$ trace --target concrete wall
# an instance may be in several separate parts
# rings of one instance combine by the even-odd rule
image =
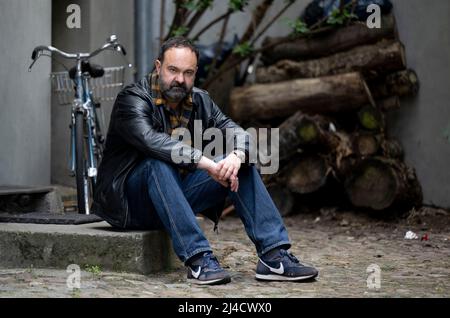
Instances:
[[[41,58],[30,73],[27,69],[31,59],[31,52],[36,45],[51,43],[51,0],[0,0],[0,7],[0,108],[0,184],[33,185],[49,185],[50,179],[50,59]]]
[[[133,21],[134,0],[98,0],[94,1],[84,0],[53,0],[53,12],[52,16],[53,22],[52,30],[53,38],[53,45],[68,52],[90,52],[102,45],[111,34],[116,34],[119,40],[127,50],[127,58],[133,64]],[[76,181],[69,174],[69,159],[70,132],[69,128],[70,118],[70,105],[61,107],[53,94],[52,103],[52,183],[74,186]],[[66,11],[67,6],[72,3],[78,4],[81,9],[81,28],[69,29],[66,25],[66,20],[69,15]],[[124,65],[123,59],[117,54],[107,51],[92,59],[93,63],[101,65],[105,67],[112,66]],[[103,102],[102,107],[104,113],[105,129],[108,127],[110,114],[113,102]],[[133,79],[133,69],[127,69],[125,82],[130,83]],[[53,63],[53,71],[61,71],[62,67],[58,63]],[[66,66],[74,66],[69,61]]]
[[[424,203],[449,208],[450,200],[450,85],[450,2],[446,0],[421,1],[417,0],[393,0],[394,8],[401,41],[405,44],[408,66],[417,72],[421,86],[417,97],[401,100],[402,108],[390,115],[388,124],[391,129],[391,133],[400,139],[405,149],[406,160],[411,166],[415,167],[424,192]]]

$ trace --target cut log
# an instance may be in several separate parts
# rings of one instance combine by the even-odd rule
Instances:
[[[297,112],[282,123],[279,127],[279,159],[282,161],[288,158],[294,153],[296,152],[298,147],[307,148],[311,146],[315,146],[320,148],[327,149],[333,148],[332,144],[335,144],[334,136],[328,132],[330,122],[322,116],[318,115],[311,116],[300,112]]]
[[[374,98],[379,99],[395,96],[401,97],[404,96],[415,96],[419,89],[419,81],[417,75],[414,70],[409,69],[406,70],[387,75],[386,77],[368,83],[371,91]]]
[[[396,110],[400,108],[400,100],[398,96],[392,96],[380,100],[376,100],[376,102],[375,102],[378,109],[384,112],[387,112],[392,110]]]
[[[403,160],[404,152],[402,147],[398,140],[391,138],[387,140],[383,134],[375,133],[364,131],[359,131],[351,135],[353,149],[353,153],[359,155],[357,156],[365,157],[378,155],[382,155],[384,157],[394,159],[398,159]]]
[[[320,57],[347,50],[360,45],[368,44],[377,42],[383,38],[392,39],[396,38],[396,33],[395,20],[393,15],[383,15],[380,28],[369,29],[364,22],[358,22],[349,26],[337,29],[325,34],[309,38],[303,37],[295,39],[276,37],[268,37],[263,42],[263,47],[274,46],[263,52],[261,59],[265,65],[270,65],[284,59],[295,60],[302,60]],[[278,43],[282,44],[276,45]]]
[[[384,74],[395,72],[406,68],[406,63],[404,47],[400,42],[380,41],[379,43],[357,47],[350,50],[319,59],[298,62],[289,60],[282,60],[271,66],[258,68],[256,74],[256,82],[261,83],[270,83],[288,80],[298,78],[309,78],[353,72],[361,72],[365,78],[371,78],[378,77]]]
[[[290,170],[286,180],[287,187],[293,192],[303,194],[311,193],[317,190],[326,183],[327,177],[331,170],[325,158],[317,154],[303,154],[298,160],[296,159],[292,169]]]
[[[273,184],[269,186],[268,185],[267,189],[275,205],[279,211],[281,216],[286,216],[290,215],[293,211],[295,201],[294,194],[290,190],[283,186],[279,184]]]
[[[383,210],[392,207],[400,207],[409,208],[422,205],[422,193],[420,185],[413,169],[408,168],[405,164],[395,160],[378,157],[363,160],[351,170],[344,184],[348,196],[352,204],[357,207],[369,208],[375,210]]]
[[[385,120],[382,112],[378,108],[368,105],[361,108],[358,112],[358,117],[360,125],[365,129],[372,131],[384,131]]]
[[[378,153],[381,147],[381,144],[383,140],[383,136],[379,134],[375,134],[367,132],[359,132],[352,135],[352,143],[354,151],[358,155],[363,157],[372,156]]]
[[[404,152],[403,148],[398,140],[391,138],[390,139],[386,139],[381,143],[381,147],[383,155],[384,156],[390,158],[396,159],[403,160],[404,156]]]
[[[238,121],[257,119],[269,119],[279,117],[286,117],[300,110],[306,113],[318,114],[319,113],[332,113],[355,110],[366,104],[374,104],[369,90],[362,76],[358,73],[343,74],[311,79],[301,79],[270,84],[258,84],[245,87],[240,87],[236,88],[232,91],[230,107],[230,114],[232,118]]]

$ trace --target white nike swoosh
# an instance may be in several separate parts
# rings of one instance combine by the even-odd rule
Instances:
[[[195,271],[191,269],[191,272],[194,277],[194,278],[198,279],[199,275],[200,277],[201,267],[200,268],[199,266],[198,271]]]
[[[280,261],[280,266],[279,268],[275,268],[271,267],[265,263],[260,259],[261,263],[267,267],[271,271],[277,274],[282,275],[284,272],[284,267],[282,263]]]

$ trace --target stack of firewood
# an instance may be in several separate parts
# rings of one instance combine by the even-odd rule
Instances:
[[[332,178],[334,184],[339,184],[346,196],[346,200],[354,206],[374,210],[407,209],[422,204],[421,188],[413,168],[407,166],[403,160],[403,152],[400,142],[389,137],[385,118],[387,112],[400,107],[400,97],[415,95],[419,87],[416,72],[407,68],[404,47],[398,38],[394,16],[387,15],[382,18],[381,28],[369,29],[365,23],[359,22],[311,37],[298,38],[273,47],[262,55],[263,65],[256,69],[256,84],[235,88],[232,93],[229,112],[232,118],[244,124],[279,128],[280,141],[279,146],[280,170],[276,175],[265,176],[265,181],[283,215],[289,214],[292,210],[292,199],[321,190]],[[280,42],[280,38],[266,38],[264,45]]]

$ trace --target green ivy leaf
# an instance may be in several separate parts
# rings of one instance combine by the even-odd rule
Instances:
[[[171,36],[184,36],[188,31],[190,29],[184,26],[181,26],[173,30]]]
[[[240,55],[242,57],[246,57],[250,55],[253,51],[254,50],[252,46],[247,42],[245,42],[241,44],[236,46],[233,50],[233,53],[236,54]]]
[[[247,6],[249,1],[247,0],[229,0],[229,8],[233,11],[243,11],[244,7]]]
[[[327,24],[334,25],[342,25],[348,21],[349,21],[358,17],[357,16],[346,9],[345,8],[342,12],[338,9],[334,9],[331,14],[328,18],[327,20]]]
[[[291,28],[292,28],[294,34],[304,34],[308,32],[309,32],[309,28],[307,26],[302,20],[298,19],[294,21],[290,20],[287,21],[287,25]]]

